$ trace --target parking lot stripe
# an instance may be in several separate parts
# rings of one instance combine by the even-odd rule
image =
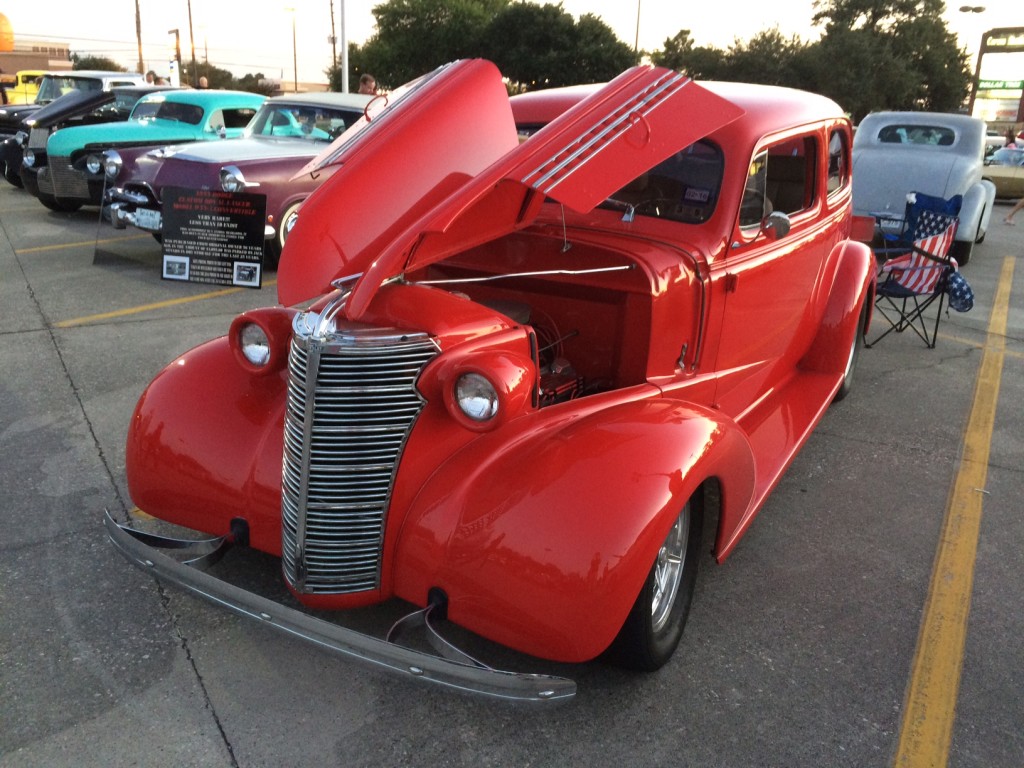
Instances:
[[[1007,256],[1002,267],[987,331],[987,338],[975,386],[974,396],[961,451],[960,465],[948,504],[931,577],[906,697],[895,762],[899,768],[939,768],[947,765],[963,658],[990,448],[1006,346],[1005,336],[1015,259]]]
[[[77,318],[62,321],[52,324],[56,328],[70,328],[111,319],[133,315],[188,303],[206,300],[239,293],[253,289],[233,287],[220,290],[143,305]],[[276,284],[276,280],[264,281],[262,287],[270,287]]]
[[[62,243],[25,248],[15,249],[15,254],[19,256],[34,253],[73,248],[122,242],[152,237],[149,235],[134,235],[124,237],[101,239],[68,243]]]

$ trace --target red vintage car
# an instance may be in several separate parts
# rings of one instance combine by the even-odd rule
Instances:
[[[521,141],[499,72],[488,62],[470,59],[440,68],[397,97],[379,117],[351,131],[315,162],[315,173],[330,175],[307,200],[283,252],[278,283],[281,306],[245,312],[225,335],[186,353],[158,375],[140,399],[128,435],[127,472],[131,497],[147,514],[215,537],[185,548],[203,558],[233,541],[279,556],[284,580],[300,602],[314,609],[351,608],[397,598],[419,609],[396,629],[448,620],[492,641],[543,659],[580,663],[605,654],[634,669],[653,670],[668,662],[681,639],[696,576],[706,504],[717,504],[713,555],[720,562],[729,555],[827,408],[849,390],[874,292],[874,260],[868,247],[851,239],[850,124],[837,104],[819,96],[775,87],[695,82],[669,70],[637,66],[602,87],[532,94],[516,113],[547,125]],[[574,695],[575,683],[562,677],[495,670],[445,645],[440,657],[347,629],[241,589],[158,551],[181,542],[161,539],[107,517],[110,537],[132,562],[223,606],[384,669],[451,687],[508,699],[550,703]]]

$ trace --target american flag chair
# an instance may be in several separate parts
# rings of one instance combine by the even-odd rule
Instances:
[[[893,332],[900,333],[910,328],[931,348],[935,347],[938,329],[950,275],[958,270],[957,262],[949,253],[955,237],[958,220],[955,215],[927,209],[910,210],[915,204],[908,201],[907,221],[909,226],[899,245],[875,249],[880,265],[875,304],[878,316],[887,322],[885,330],[873,340],[865,342],[868,348]],[[934,322],[925,314],[937,301]]]

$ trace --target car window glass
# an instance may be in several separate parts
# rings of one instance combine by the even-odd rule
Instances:
[[[718,200],[724,168],[724,158],[720,147],[705,138],[672,155],[636,178],[611,196],[610,202],[629,205],[637,216],[649,216],[687,223],[701,223],[710,217]]]
[[[222,110],[221,120],[211,125],[222,125],[226,128],[231,129],[245,128],[255,115],[256,110],[252,108],[237,108]]]
[[[195,125],[201,122],[203,115],[203,109],[196,105],[184,103],[163,101],[159,103],[159,106],[154,116],[159,119],[170,120]]]
[[[949,146],[953,144],[955,139],[954,129],[944,126],[890,124],[880,128],[878,134],[878,140],[883,143],[889,143],[936,146]]]
[[[354,109],[344,109],[313,105],[298,105],[275,104],[262,106],[249,125],[249,134],[263,136],[280,136],[306,138],[316,140],[332,140],[363,116],[362,110]]]
[[[815,160],[817,143],[813,137],[799,137],[772,146],[757,156],[750,165],[741,204],[740,227],[759,227],[762,219],[774,211],[781,211],[791,216],[810,207],[814,201]]]
[[[841,189],[846,185],[848,178],[848,153],[845,134],[838,130],[832,130],[829,141],[829,152],[827,186],[827,192],[831,194]]]

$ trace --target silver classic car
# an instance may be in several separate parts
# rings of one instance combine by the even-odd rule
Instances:
[[[985,121],[963,115],[920,112],[878,112],[867,115],[857,129],[853,146],[853,202],[855,215],[874,216],[883,221],[894,221],[904,212],[908,193],[917,192],[947,199],[962,196],[956,240],[952,253],[961,265],[970,260],[973,244],[982,242],[987,230],[995,196],[995,186],[983,176],[986,130]]]

